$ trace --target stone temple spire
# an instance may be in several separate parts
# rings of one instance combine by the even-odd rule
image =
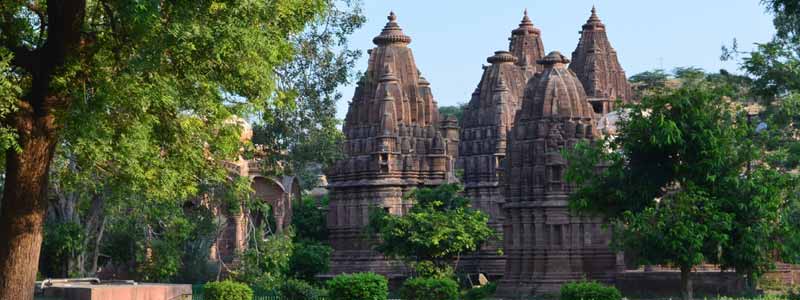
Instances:
[[[472,206],[486,212],[490,217],[489,223],[501,237],[503,230],[503,216],[501,206],[504,201],[500,188],[500,165],[506,154],[506,136],[514,121],[514,116],[521,106],[523,93],[529,79],[537,72],[542,70],[542,66],[536,63],[544,54],[540,28],[536,28],[525,10],[518,27],[511,32],[509,51],[497,51],[486,60],[490,65],[484,67],[484,72],[468,104],[465,108],[462,122],[459,152],[459,161],[463,168],[465,193],[472,201]],[[460,264],[462,271],[472,273],[481,272],[493,279],[501,278],[505,270],[505,257],[497,254],[502,247],[501,242],[489,242],[477,254],[462,257]]]
[[[544,55],[543,43],[541,39],[541,30],[535,27],[528,15],[527,9],[525,9],[523,17],[518,27],[512,31],[512,35],[510,38],[509,50],[514,56],[518,58],[517,64],[527,68],[530,77],[531,76],[542,69],[535,62]]]
[[[613,110],[614,102],[619,99],[625,102],[633,101],[633,94],[624,71],[619,62],[616,52],[609,41],[606,30],[606,26],[601,21],[593,6],[590,18],[582,27],[581,37],[577,47],[572,54],[572,64],[568,67],[575,72],[585,88],[586,93],[596,113],[601,114],[606,114]]]
[[[378,207],[395,214],[404,214],[414,204],[403,196],[414,188],[439,185],[453,178],[454,159],[450,153],[457,149],[457,128],[447,130],[456,132],[445,136],[440,128],[438,110],[430,88],[430,83],[421,76],[409,47],[411,38],[405,35],[397,24],[395,13],[390,13],[388,22],[380,34],[373,39],[376,47],[368,51],[369,55],[368,64],[364,75],[358,82],[342,128],[345,138],[343,145],[344,158],[337,162],[326,172],[330,199],[327,223],[332,249],[330,275],[369,271],[395,278],[404,276],[406,271],[400,262],[385,258],[373,249],[373,242],[361,234],[368,221],[370,208]]]
[[[503,164],[504,175],[502,182],[505,203],[502,207],[504,212],[503,240],[506,256],[505,275],[498,287],[497,297],[511,296],[516,297],[557,292],[563,283],[584,278],[607,282],[613,280],[616,266],[616,255],[609,248],[610,234],[604,230],[600,218],[572,215],[568,207],[568,198],[575,187],[564,179],[564,174],[568,163],[561,154],[563,150],[582,141],[591,142],[599,137],[593,112],[580,81],[572,70],[567,69],[568,59],[558,52],[552,52],[538,62],[543,65],[543,71],[528,81],[521,108],[509,133],[506,158]]]

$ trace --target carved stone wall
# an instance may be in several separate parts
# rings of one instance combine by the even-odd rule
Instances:
[[[565,66],[570,61],[558,52],[552,52],[538,62],[545,68],[529,81],[525,91],[521,110],[517,113],[515,122],[508,136],[508,144],[503,183],[505,189],[504,220],[504,250],[507,257],[505,275],[498,288],[499,295],[512,296],[557,292],[564,282],[586,278],[608,282],[613,280],[617,268],[616,256],[609,248],[610,234],[601,228],[602,223],[599,219],[572,215],[568,210],[568,197],[576,188],[564,180],[564,173],[567,163],[561,155],[561,150],[573,146],[580,141],[592,141],[598,137],[594,112],[586,97],[583,87],[575,73]]]
[[[334,250],[331,257],[331,275],[367,271],[375,272],[392,277],[404,276],[407,272],[400,262],[388,260],[372,249],[372,242],[365,235],[364,228],[368,222],[370,208],[384,209],[394,214],[405,214],[411,206],[411,202],[403,199],[403,195],[416,187],[437,185],[447,182],[452,176],[453,159],[449,154],[454,154],[453,143],[444,136],[458,136],[450,131],[455,128],[440,128],[438,109],[427,80],[421,76],[408,45],[412,40],[402,32],[396,21],[395,13],[391,13],[383,32],[372,40],[378,46],[370,50],[367,71],[358,83],[347,113],[343,129],[345,136],[344,148],[345,158],[334,165],[327,173],[330,202],[327,224],[330,231],[330,239]]]
[[[484,67],[484,71],[481,79],[465,109],[462,123],[459,161],[464,171],[465,195],[472,200],[472,206],[485,212],[490,216],[489,225],[494,228],[498,236],[502,236],[503,215],[501,209],[503,197],[499,187],[499,178],[500,162],[504,159],[506,150],[506,134],[513,124],[514,116],[521,105],[523,93],[528,79],[537,71],[543,69],[535,62],[543,57],[543,48],[539,29],[534,27],[526,11],[519,27],[513,30],[510,39],[509,51],[498,51],[486,59],[490,65]],[[468,273],[483,273],[492,278],[502,277],[505,267],[505,259],[499,251],[503,244],[499,240],[487,243],[478,253],[464,257],[460,263],[461,269]]]
[[[607,35],[606,28],[597,15],[593,6],[591,16],[582,27],[580,40],[576,49],[572,54],[572,62],[568,67],[576,73],[582,84],[589,100],[597,114],[605,115],[614,110],[614,102],[619,99],[624,102],[633,101],[633,93],[624,71],[619,62],[616,50],[612,47]]]

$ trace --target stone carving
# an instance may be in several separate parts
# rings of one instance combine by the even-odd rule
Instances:
[[[633,100],[633,94],[624,71],[618,60],[617,53],[611,45],[606,32],[606,28],[597,15],[593,6],[590,17],[582,27],[580,40],[576,49],[572,54],[572,62],[568,68],[576,73],[584,88],[588,98],[596,113],[605,115],[614,110],[614,102],[618,99],[626,103]]]
[[[564,180],[564,173],[567,163],[561,155],[562,150],[582,140],[591,141],[600,137],[596,127],[595,113],[589,103],[579,77],[565,65],[570,61],[558,52],[552,52],[538,62],[545,68],[529,80],[524,95],[522,106],[516,115],[515,122],[508,137],[507,155],[504,165],[505,175],[502,181],[505,193],[504,217],[504,251],[507,256],[505,275],[498,289],[498,293],[503,296],[550,293],[556,292],[564,282],[585,278],[607,282],[612,281],[616,270],[616,254],[609,249],[610,234],[602,229],[602,221],[598,218],[572,215],[568,210],[568,196],[575,188]]]
[[[465,110],[461,128],[460,154],[459,159],[464,169],[465,195],[473,200],[472,206],[485,212],[490,215],[490,225],[502,236],[503,215],[500,207],[504,201],[499,186],[500,179],[499,175],[500,163],[505,158],[507,133],[513,124],[514,115],[519,108],[527,81],[536,72],[543,68],[535,62],[543,57],[543,48],[539,29],[533,26],[526,9],[519,27],[513,30],[510,39],[509,51],[498,51],[487,59],[489,66],[484,67],[483,75]],[[460,263],[462,270],[471,273],[483,273],[492,278],[502,277],[505,267],[505,259],[498,251],[502,245],[498,240],[486,244],[477,254],[464,257]]]
[[[358,83],[343,125],[345,158],[328,170],[327,174],[330,202],[327,224],[330,231],[330,241],[334,250],[331,257],[331,274],[371,271],[393,278],[405,276],[407,272],[400,262],[386,259],[372,249],[373,243],[365,235],[364,228],[368,223],[370,209],[383,209],[394,214],[404,214],[413,204],[402,195],[419,186],[435,186],[446,182],[453,177],[452,172],[458,134],[452,120],[443,120],[440,126],[437,104],[432,95],[429,82],[419,73],[411,51],[407,46],[411,41],[397,24],[395,13],[390,13],[388,22],[381,33],[372,40],[378,46],[370,50],[367,71]]]

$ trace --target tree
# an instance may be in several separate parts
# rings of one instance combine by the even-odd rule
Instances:
[[[454,184],[446,184],[433,188],[418,188],[406,196],[414,201],[414,205],[408,213],[402,216],[390,214],[384,210],[374,209],[370,216],[370,230],[375,233],[379,240],[377,249],[385,255],[392,257],[398,257],[408,261],[420,276],[443,276],[452,272],[451,263],[463,253],[478,250],[481,244],[494,236],[494,232],[487,224],[489,215],[469,207],[469,199],[460,196],[461,187]]]
[[[798,178],[794,173],[797,169],[800,156],[800,142],[797,137],[800,132],[800,80],[800,68],[800,6],[796,1],[778,0],[764,0],[760,2],[774,15],[773,21],[776,31],[775,36],[767,42],[758,45],[755,51],[743,53],[738,51],[735,39],[731,47],[723,47],[723,59],[732,59],[741,56],[741,67],[752,79],[752,92],[758,98],[765,109],[758,116],[763,122],[756,140],[765,153],[763,161],[773,168],[760,174],[753,174],[762,179],[763,185],[745,186],[754,191],[766,190],[760,199],[768,200],[773,195],[779,195],[785,198],[778,215],[784,226],[780,239],[770,241],[768,245],[778,242],[782,248],[781,260],[788,262],[798,262],[796,253],[800,253],[800,237],[797,233],[800,228],[798,191],[788,192],[786,186],[792,187]],[[756,239],[753,251],[757,251],[764,244],[762,228],[755,227],[745,236],[763,239]],[[762,266],[765,262],[753,262],[751,266]],[[774,210],[766,217],[776,217]],[[739,258],[747,258],[745,251]],[[773,207],[767,206],[765,210],[769,211]],[[776,186],[784,186],[776,191]]]
[[[615,246],[634,253],[647,249],[651,253],[639,253],[648,263],[670,263],[681,267],[684,297],[691,298],[691,285],[688,270],[699,262],[719,263],[724,267],[732,267],[752,280],[769,268],[764,262],[775,260],[774,254],[779,248],[772,240],[777,239],[783,225],[775,219],[789,201],[785,174],[774,173],[769,165],[750,163],[761,160],[763,153],[756,143],[755,132],[745,113],[729,97],[735,93],[726,85],[716,85],[703,80],[644,98],[641,103],[626,106],[627,115],[619,125],[619,135],[594,145],[581,144],[567,155],[570,165],[567,173],[568,179],[581,187],[571,199],[571,207],[578,211],[604,214],[616,227]],[[662,238],[671,235],[674,240]],[[604,166],[598,172],[597,165]]]
[[[467,104],[465,103],[460,103],[455,105],[449,106],[440,106],[438,109],[439,113],[442,118],[447,117],[453,117],[457,120],[459,124],[462,122],[464,109],[466,108]]]
[[[634,86],[636,91],[640,94],[644,94],[651,90],[655,90],[665,88],[669,79],[670,79],[670,75],[661,69],[657,69],[650,71],[646,71],[630,76],[629,81]]]
[[[684,187],[672,194],[667,195],[655,205],[637,213],[627,211],[617,220],[615,236],[619,237],[616,242],[624,246],[626,253],[635,257],[643,264],[657,264],[674,266],[680,269],[681,277],[682,295],[684,299],[693,299],[691,273],[693,267],[701,263],[715,260],[720,248],[729,243],[727,234],[731,229],[731,215],[720,210],[715,201],[693,187]]]
[[[339,128],[340,120],[336,119],[336,103],[343,97],[338,89],[342,85],[350,83],[355,77],[354,67],[356,62],[362,55],[361,51],[348,48],[348,37],[366,21],[358,0],[337,0],[331,1],[329,8],[300,34],[291,37],[291,43],[295,49],[294,56],[290,63],[280,66],[276,71],[278,75],[277,82],[279,89],[286,92],[285,96],[294,99],[289,106],[271,106],[266,108],[270,113],[262,115],[259,123],[254,126],[254,143],[268,149],[271,159],[266,161],[269,165],[283,160],[287,164],[283,172],[299,176],[303,187],[315,188],[321,170],[327,167],[342,157],[341,146],[344,136]]]
[[[16,147],[6,148],[5,178],[0,219],[0,299],[32,299],[34,291],[30,287],[35,278],[47,202],[48,170],[59,144],[69,144],[112,171],[127,175],[120,177],[137,188],[131,189],[155,199],[183,199],[198,192],[198,177],[221,169],[219,160],[229,158],[239,149],[237,125],[226,122],[232,114],[245,115],[272,107],[288,106],[288,100],[276,91],[276,69],[292,58],[291,35],[300,31],[326,8],[326,1],[277,0],[254,2],[224,2],[212,1],[131,3],[126,1],[32,1],[14,0],[0,5],[0,48],[4,58],[11,54],[9,71],[3,72],[2,86],[13,85],[19,96],[4,94],[3,99],[14,98],[13,108],[3,120],[3,127],[16,134]]]
[[[303,196],[301,200],[293,208],[292,221],[292,225],[297,235],[298,239],[311,241],[322,242],[327,241],[328,237],[328,231],[326,223],[326,213],[325,208],[327,208],[329,200],[327,194],[318,201],[310,196]]]

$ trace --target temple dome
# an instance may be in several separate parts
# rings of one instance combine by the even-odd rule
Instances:
[[[373,39],[373,43],[377,45],[381,45],[394,44],[394,43],[406,45],[411,42],[411,37],[405,35],[400,27],[396,21],[397,18],[394,12],[390,12],[390,14],[387,18],[389,21],[385,26],[380,34]]]
[[[513,63],[517,62],[518,59],[514,56],[508,51],[496,51],[494,55],[487,58],[487,62],[492,64],[499,63],[509,62]]]
[[[591,106],[587,101],[586,95],[582,85],[575,73],[565,66],[570,61],[558,51],[553,51],[537,62],[544,66],[544,70],[529,81],[527,86],[522,110],[520,114],[523,119],[550,118],[592,119],[594,114]]]

